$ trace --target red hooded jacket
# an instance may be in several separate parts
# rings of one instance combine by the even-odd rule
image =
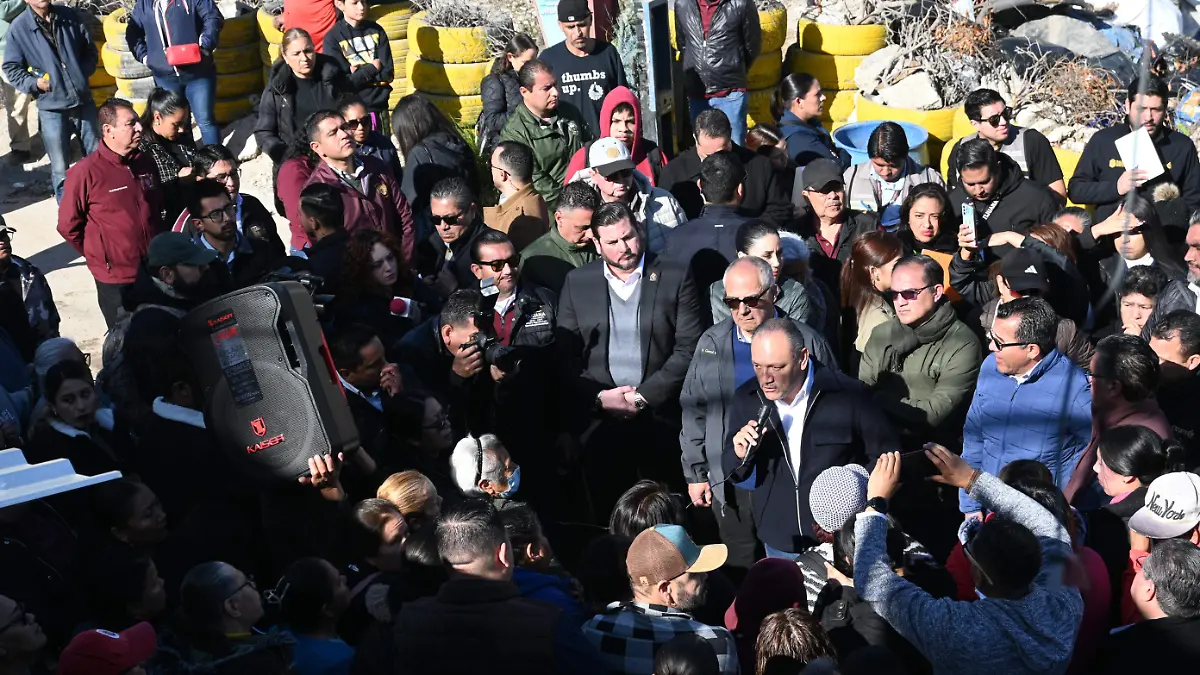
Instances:
[[[615,108],[622,103],[628,103],[633,107],[635,124],[634,144],[631,154],[637,170],[648,178],[652,185],[656,185],[656,175],[667,162],[665,154],[652,142],[643,137],[640,105],[636,96],[628,87],[618,86],[609,92],[604,99],[600,114],[601,137],[609,137],[612,115]],[[573,155],[565,174],[564,185],[572,181],[577,172],[588,167],[587,154],[591,144],[588,143]]]

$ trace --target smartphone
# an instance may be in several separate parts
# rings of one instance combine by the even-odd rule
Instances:
[[[499,290],[495,285],[495,277],[491,278],[485,279],[480,282],[480,291],[483,296],[486,297],[494,296],[499,294]]]
[[[970,239],[973,243],[977,243],[976,224],[976,213],[974,204],[968,200],[963,203],[961,208],[962,216],[962,223],[969,228],[969,233]]]
[[[940,473],[934,464],[926,455],[924,450],[919,450],[914,452],[902,453],[900,457],[901,462],[900,477],[901,482],[915,482],[922,481],[926,478]]]

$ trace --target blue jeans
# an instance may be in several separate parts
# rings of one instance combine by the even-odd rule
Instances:
[[[790,560],[794,562],[798,560],[801,554],[795,553],[790,553],[775,549],[769,545],[764,543],[764,552],[768,558],[778,558]]]
[[[57,201],[61,202],[66,173],[71,161],[71,141],[74,135],[78,135],[84,156],[95,151],[99,138],[99,128],[96,107],[89,93],[81,105],[65,110],[38,110],[39,130],[51,164],[51,184]]]
[[[191,112],[200,128],[203,145],[221,144],[220,130],[215,120],[214,105],[216,82],[216,74],[197,75],[185,70],[178,75],[162,76],[155,75],[155,81],[157,86],[184,96],[188,101]]]
[[[729,119],[732,129],[732,141],[739,145],[743,145],[747,129],[748,98],[745,92],[733,92],[723,97],[704,99],[689,99],[689,109],[691,121],[694,125],[697,116],[703,111],[711,108],[724,112]]]

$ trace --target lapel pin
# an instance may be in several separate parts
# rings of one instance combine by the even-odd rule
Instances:
[[[658,277],[657,272],[651,272],[649,276],[649,281],[654,282],[656,282]]]

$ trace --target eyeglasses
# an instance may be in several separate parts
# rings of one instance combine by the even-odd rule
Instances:
[[[240,178],[241,173],[240,168],[232,172],[214,175],[210,177],[213,180],[223,183],[228,181],[231,179]]]
[[[435,214],[431,214],[430,217],[431,222],[436,226],[444,222],[445,223],[452,226],[459,224],[459,220],[464,217],[465,212],[460,212],[460,213],[448,216],[440,216]]]
[[[257,592],[257,588],[256,583],[252,575],[247,575],[246,580],[243,584],[239,586],[225,597],[224,600],[228,600],[236,595],[241,591],[247,587],[249,587]]]
[[[1033,343],[1027,342],[1003,342],[992,332],[988,332],[987,336],[990,342],[995,345],[998,350],[1002,350],[1009,347],[1018,346],[1027,346]]]
[[[346,119],[343,127],[347,130],[354,130],[360,128],[360,127],[368,129],[372,128],[372,122],[370,118],[350,119]]]
[[[515,270],[519,267],[521,258],[520,254],[515,254],[510,258],[488,261],[477,261],[476,264],[482,267],[489,267],[493,272],[498,273],[502,271],[506,265]]]
[[[237,208],[236,204],[231,204],[222,209],[216,209],[207,214],[201,216],[201,219],[209,220],[211,222],[219,222],[226,219],[231,220],[236,218]]]
[[[23,603],[17,602],[15,605],[15,611],[13,616],[7,622],[0,626],[0,634],[2,634],[11,628],[18,625],[28,623],[28,619],[30,615],[26,610]]]
[[[755,295],[742,298],[732,297],[727,297],[723,298],[724,304],[732,311],[736,311],[742,303],[751,309],[757,309],[762,305],[767,304],[763,297],[771,287],[769,286]]]
[[[890,291],[886,294],[893,303],[898,297],[910,302],[915,300],[919,297],[921,293],[930,288],[930,284],[922,287],[900,291]]]
[[[1006,122],[1011,121],[1012,117],[1012,109],[1006,106],[1000,113],[978,120],[980,122],[985,122],[989,124],[994,128],[999,126],[1002,118]]]

